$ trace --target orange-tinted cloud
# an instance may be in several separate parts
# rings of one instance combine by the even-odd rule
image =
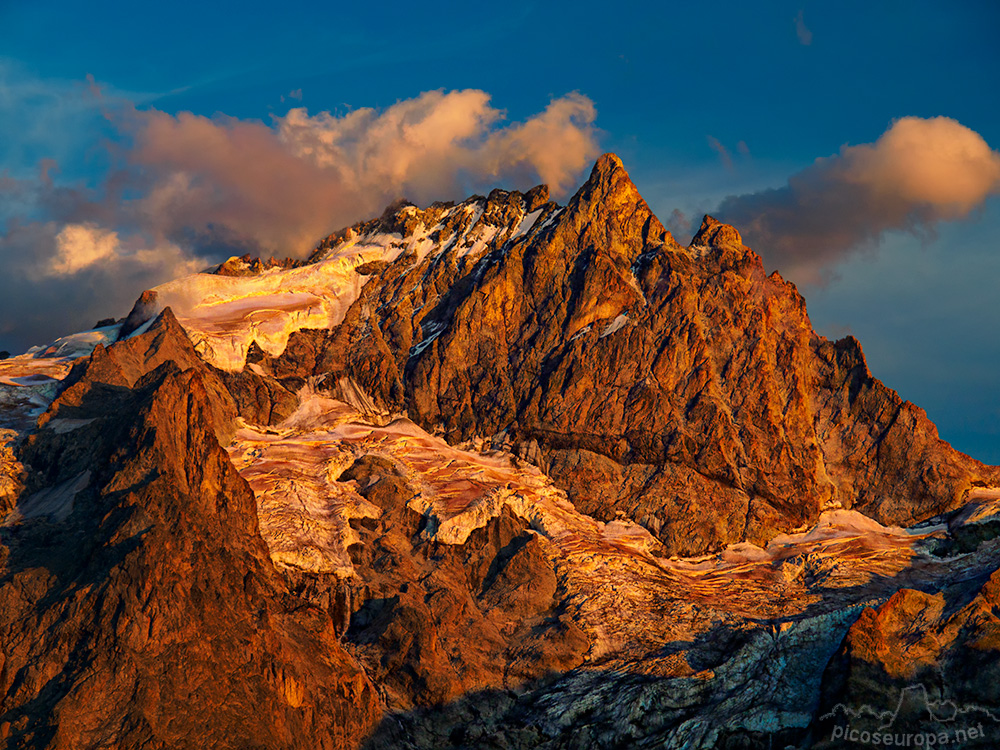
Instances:
[[[94,318],[126,313],[136,295],[145,288],[244,252],[304,257],[328,232],[379,214],[388,203],[402,196],[421,203],[460,198],[498,185],[524,189],[548,181],[556,196],[572,187],[600,152],[593,102],[576,92],[553,100],[543,110],[521,122],[509,122],[484,91],[429,91],[381,110],[360,109],[341,116],[297,108],[270,122],[139,109],[120,92],[99,89],[94,81],[51,96],[75,115],[83,113],[93,141],[106,144],[108,169],[100,180],[84,183],[62,178],[56,161],[43,160],[35,174],[0,175],[0,300],[0,329],[17,330],[16,342],[8,337],[4,349],[35,344],[91,324]]]
[[[138,167],[145,181],[141,196],[129,205],[135,222],[150,234],[193,247],[211,248],[219,246],[288,255],[301,254],[326,231],[333,214],[352,214],[360,208],[359,197],[349,191],[337,171],[293,155],[274,130],[261,122],[221,118],[212,119],[183,112],[176,116],[153,110],[134,114],[135,144],[127,156],[132,167]]]
[[[475,174],[487,184],[498,179],[514,179],[526,184],[537,179],[549,185],[552,192],[556,197],[564,196],[576,186],[580,174],[590,168],[600,151],[593,123],[596,117],[596,110],[590,99],[578,93],[572,93],[552,101],[543,112],[525,121],[491,133],[484,143],[475,162]]]
[[[738,227],[747,241],[786,276],[804,282],[820,281],[825,270],[856,248],[876,245],[886,231],[901,230],[919,234],[932,232],[938,222],[964,218],[1000,189],[1000,155],[976,132],[949,118],[908,117],[897,120],[875,143],[843,147],[837,155],[816,160],[810,167],[791,177],[784,187],[724,199],[717,214]]]
[[[710,135],[706,138],[711,149],[717,153],[724,167],[728,170],[733,170],[733,162],[731,154],[725,146],[716,138]]]
[[[548,181],[556,194],[568,189],[599,152],[593,103],[576,93],[552,101],[545,110],[522,123],[502,124],[503,113],[490,105],[490,96],[482,91],[427,92],[381,111],[365,108],[338,117],[326,111],[311,116],[304,108],[293,109],[270,126],[260,122],[151,111],[133,113],[130,122],[136,142],[128,160],[151,180],[134,209],[144,218],[144,228],[177,242],[182,235],[202,245],[213,241],[276,255],[303,256],[322,236],[344,225],[378,213],[391,201],[402,196],[420,203],[465,197],[466,192],[507,180],[522,188]]]

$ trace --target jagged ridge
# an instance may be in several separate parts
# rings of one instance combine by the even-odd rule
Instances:
[[[405,254],[379,268],[339,324],[327,331],[296,331],[278,358],[252,347],[248,361],[292,385],[314,376],[350,376],[386,410],[404,411],[428,429],[441,429],[449,441],[484,440],[507,445],[535,461],[560,484],[583,511],[607,521],[621,512],[652,530],[672,552],[690,555],[744,539],[762,543],[776,533],[814,522],[823,507],[855,507],[884,523],[910,523],[958,506],[969,488],[998,482],[999,473],[949,448],[923,413],[872,377],[856,340],[826,341],[812,330],[801,295],[777,274],[766,275],[759,257],[743,244],[737,231],[708,217],[688,248],[681,247],[650,211],[617,158],[606,154],[564,210],[546,203],[545,220],[513,239],[515,222],[526,214],[530,203],[518,193],[492,193],[482,214],[498,216],[500,241],[469,256],[431,232],[434,250]],[[375,221],[329,238],[320,257],[333,258],[360,233],[406,232],[439,220],[443,207],[432,207],[426,215],[408,205]]]

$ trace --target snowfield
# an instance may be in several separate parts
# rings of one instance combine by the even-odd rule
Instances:
[[[538,536],[592,641],[590,659],[625,659],[643,654],[646,670],[677,670],[676,661],[649,659],[649,653],[673,643],[693,641],[713,623],[740,619],[833,617],[838,624],[852,619],[860,608],[887,598],[904,582],[916,586],[944,575],[962,575],[988,564],[1000,551],[943,558],[930,553],[934,542],[948,537],[947,525],[924,525],[909,529],[887,527],[853,510],[826,510],[815,525],[798,533],[775,536],[764,549],[744,541],[711,555],[694,558],[666,558],[658,541],[644,528],[623,518],[604,523],[578,511],[544,473],[504,452],[449,445],[399,414],[369,418],[352,406],[305,389],[298,410],[279,426],[269,428],[244,424],[226,450],[256,494],[261,531],[276,566],[353,577],[348,547],[358,541],[350,519],[379,517],[382,511],[360,495],[354,481],[338,481],[356,459],[372,453],[389,460],[417,491],[407,505],[425,519],[423,538],[457,546],[506,509],[525,520]],[[993,492],[982,491],[982,502],[993,500]],[[990,506],[1000,521],[1000,508]]]

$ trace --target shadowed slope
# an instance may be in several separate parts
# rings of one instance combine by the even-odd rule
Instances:
[[[144,335],[93,354],[20,453],[31,472],[22,505],[48,486],[63,487],[61,513],[32,515],[3,529],[0,638],[3,654],[0,730],[11,746],[47,748],[156,748],[201,747],[335,748],[353,745],[379,713],[379,701],[360,668],[338,645],[330,613],[290,595],[274,571],[258,531],[254,495],[218,444],[220,397],[213,393],[213,376],[197,366],[181,371],[176,362],[195,361],[186,338],[167,313]]]

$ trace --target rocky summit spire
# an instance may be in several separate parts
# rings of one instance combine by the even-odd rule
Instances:
[[[571,228],[576,231],[591,226],[593,232],[601,234],[606,245],[631,245],[633,249],[643,250],[645,245],[649,242],[675,244],[674,239],[651,210],[626,171],[620,158],[612,153],[606,153],[597,160],[587,181],[573,197],[567,207]]]
[[[741,247],[743,243],[740,233],[732,226],[721,222],[709,215],[705,215],[698,231],[691,240],[690,247],[702,246],[707,247]]]
[[[595,163],[590,176],[583,189],[589,186],[597,186],[599,192],[613,192],[626,186],[631,190],[637,192],[628,175],[620,158],[616,154],[608,152],[602,155]]]

